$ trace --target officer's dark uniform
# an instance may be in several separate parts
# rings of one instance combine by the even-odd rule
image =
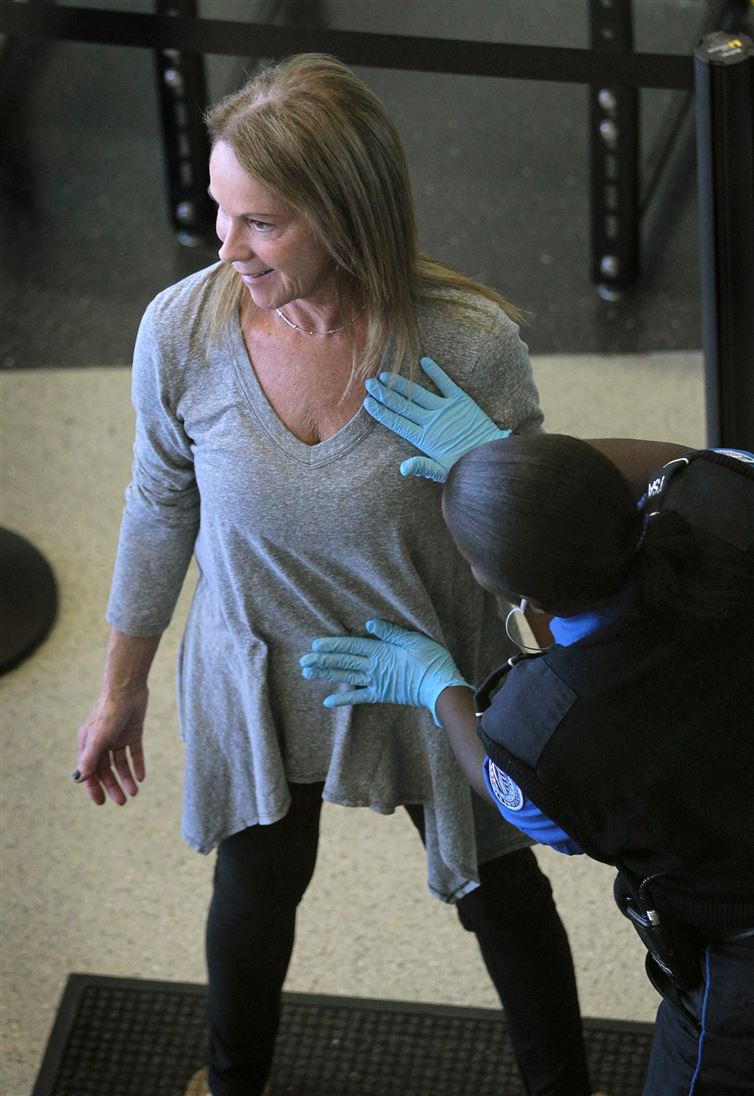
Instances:
[[[514,780],[530,800],[594,858],[617,866],[616,899],[648,945],[647,973],[663,995],[646,1092],[657,1096],[754,1094],[754,648],[750,640],[754,606],[720,624],[655,623],[642,615],[617,621],[567,647],[554,646],[542,655],[512,659],[485,688],[478,712],[488,703],[493,687],[501,685],[479,722],[479,735],[491,760]],[[646,510],[677,509],[694,527],[702,551],[741,552],[754,568],[754,466],[704,451],[658,473]]]

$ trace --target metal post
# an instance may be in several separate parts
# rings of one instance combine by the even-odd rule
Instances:
[[[203,55],[167,49],[155,51],[168,196],[173,223],[179,242],[190,247],[214,240],[213,226],[214,218],[212,205],[207,193],[210,146],[203,120],[207,99]],[[156,0],[156,14],[196,17],[196,0]]]
[[[616,300],[636,281],[639,271],[639,110],[637,89],[617,85],[603,85],[590,87],[591,212],[592,279],[603,299]],[[627,52],[633,50],[633,36],[631,0],[589,0],[591,48],[595,50]]]
[[[754,44],[747,35],[718,32],[703,37],[695,53],[697,142],[702,308],[708,444],[754,449]]]

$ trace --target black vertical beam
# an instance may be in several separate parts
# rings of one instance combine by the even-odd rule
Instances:
[[[754,43],[746,35],[717,32],[703,37],[695,54],[698,177],[703,334],[708,444],[754,449]]]
[[[168,199],[173,225],[179,242],[188,246],[195,246],[213,240],[213,208],[207,193],[208,178],[209,142],[203,120],[207,99],[204,59],[201,54],[168,49],[155,52]],[[155,0],[155,12],[159,15],[197,17],[196,0]]]
[[[591,277],[602,297],[614,301],[637,280],[639,271],[639,114],[637,89],[604,83],[590,87],[591,216]],[[590,45],[592,49],[607,52],[629,52],[633,50],[633,30],[631,0],[589,0]]]

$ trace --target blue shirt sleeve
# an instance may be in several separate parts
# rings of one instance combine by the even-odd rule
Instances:
[[[526,799],[520,787],[488,757],[484,761],[483,773],[486,787],[491,797],[505,819],[520,830],[540,843],[547,845],[559,852],[569,855],[581,854],[583,850],[554,822],[548,818],[530,801]]]

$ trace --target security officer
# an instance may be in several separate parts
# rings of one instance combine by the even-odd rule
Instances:
[[[754,1090],[754,661],[749,637],[754,610],[754,456],[738,451],[682,451],[653,475],[641,500],[606,452],[635,473],[650,450],[642,443],[585,442],[553,434],[508,438],[432,362],[422,362],[441,395],[386,374],[370,383],[369,413],[423,450],[400,470],[444,482],[443,513],[453,538],[480,583],[507,605],[521,598],[550,617],[552,647],[510,658],[473,696],[445,647],[430,638],[383,621],[366,622],[372,637],[322,637],[301,660],[305,676],[347,685],[324,700],[326,705],[386,702],[426,706],[445,732],[473,788],[494,799],[504,817],[532,836],[564,853],[584,853],[618,868],[614,897],[647,946],[647,973],[662,997],[644,1096],[737,1096]]]

